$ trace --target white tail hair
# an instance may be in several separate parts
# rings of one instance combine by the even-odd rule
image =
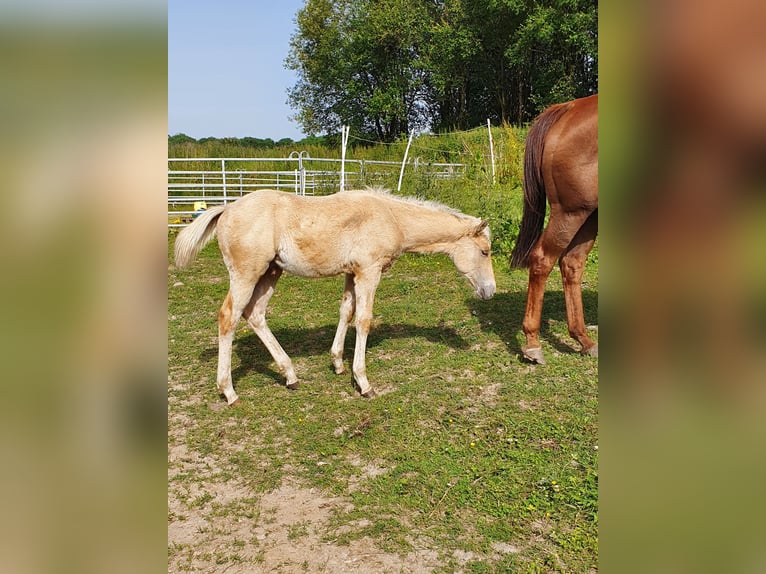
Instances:
[[[189,225],[180,232],[176,239],[174,248],[175,256],[175,264],[177,268],[184,268],[193,262],[201,249],[213,238],[217,224],[218,219],[225,209],[227,205],[219,205],[210,208],[202,213]]]

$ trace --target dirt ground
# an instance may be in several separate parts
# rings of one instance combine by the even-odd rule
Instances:
[[[183,415],[171,414],[168,448],[168,572],[245,573],[329,573],[370,574],[401,573],[414,574],[431,572],[440,565],[437,550],[413,541],[414,550],[405,556],[384,552],[371,538],[362,538],[343,545],[335,540],[356,525],[352,524],[333,529],[329,522],[335,512],[345,512],[354,508],[347,499],[327,496],[313,488],[306,488],[288,473],[279,487],[264,494],[253,493],[249,488],[221,472],[212,458],[204,458],[186,448],[182,430],[192,421],[182,420]],[[364,470],[372,475],[385,470],[374,467]],[[472,556],[458,556],[458,562],[468,562]],[[184,480],[184,476],[193,476],[195,480]]]
[[[209,502],[217,502],[224,506],[233,504],[252,505],[254,511],[241,513],[234,517],[210,511],[211,504],[202,509],[186,503],[171,488],[168,498],[169,511],[168,544],[171,550],[168,567],[168,573],[195,572],[241,574],[258,573],[420,574],[432,572],[441,565],[438,551],[423,544],[405,556],[382,551],[374,540],[365,537],[343,545],[332,540],[331,535],[340,536],[354,525],[333,530],[328,521],[334,512],[351,510],[351,504],[342,498],[327,497],[315,489],[301,487],[293,478],[286,478],[278,488],[259,497],[232,481],[224,483],[213,480],[205,483],[204,491],[213,497]],[[190,457],[182,446],[171,448],[173,461],[210,468],[204,461]],[[464,565],[479,557],[469,552],[456,551],[453,557],[455,564]],[[496,544],[494,550],[500,555],[519,551],[510,545]]]

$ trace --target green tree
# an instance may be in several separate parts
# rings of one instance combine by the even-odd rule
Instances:
[[[591,0],[309,0],[297,16],[298,29],[292,38],[286,65],[298,72],[299,81],[288,93],[289,102],[297,111],[296,118],[308,134],[336,133],[344,123],[379,140],[390,141],[412,129],[463,129],[481,124],[486,120],[519,124],[527,122],[549,104],[591,94],[597,90],[597,1]]]
[[[529,94],[522,106],[525,116],[534,116],[550,104],[588,95],[596,92],[598,88],[598,8],[596,0],[543,0],[532,3],[525,14],[524,20],[505,52],[512,66],[526,76],[529,84]]]
[[[431,120],[425,105],[426,88],[425,73],[420,59],[421,49],[430,20],[431,3],[406,0],[309,0],[297,16],[298,31],[291,39],[290,53],[286,61],[287,67],[298,71],[299,81],[288,93],[288,101],[298,111],[296,118],[308,134],[339,131],[341,125],[350,125],[357,131],[389,141],[413,128],[425,128]]]
[[[197,141],[194,138],[183,133],[179,133],[168,137],[169,144],[195,143]]]

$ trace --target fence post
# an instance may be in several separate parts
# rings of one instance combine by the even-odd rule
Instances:
[[[350,128],[350,126],[343,125],[341,132],[342,140],[341,161],[340,186],[340,190],[342,193],[345,189],[345,164],[346,150]]]
[[[415,129],[411,130],[407,146],[406,147],[403,159],[398,182],[397,191],[400,191],[404,171],[406,163],[409,150],[411,145]]]
[[[305,196],[306,192],[306,172],[305,167],[303,164],[303,157],[305,152],[307,157],[309,157],[307,153],[302,150],[299,154],[300,183],[300,195]]]
[[[299,170],[297,167],[294,171],[294,192],[299,196]],[[288,159],[292,159],[299,158],[299,155],[297,151],[293,151],[289,154]],[[300,158],[299,160],[299,166],[300,164]]]
[[[223,198],[224,205],[227,204],[227,191],[226,172],[226,168],[225,166],[226,160],[222,158],[221,162],[222,176]]]
[[[489,137],[490,150],[491,158],[491,163],[492,183],[494,186],[496,182],[495,171],[495,166],[494,153],[493,140],[491,130],[491,125],[490,120],[488,117],[487,122]]]

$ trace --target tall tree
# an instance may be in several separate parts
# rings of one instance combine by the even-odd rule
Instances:
[[[521,103],[520,116],[532,117],[550,104],[588,95],[596,92],[598,88],[598,9],[597,0],[537,0],[529,5],[525,13],[523,22],[506,50],[506,54],[511,65],[527,77],[529,93]],[[513,4],[519,0],[507,0]]]
[[[391,140],[413,128],[425,128],[430,119],[425,106],[425,77],[420,60],[420,49],[428,23],[430,3],[405,0],[309,0],[297,16],[298,32],[292,37],[290,53],[285,64],[299,73],[299,81],[288,93],[289,102],[298,110],[297,118],[308,133],[337,131],[343,123],[383,140]]]
[[[286,66],[298,72],[299,82],[287,94],[306,133],[335,132],[344,124],[382,140],[391,140],[413,128],[463,129],[481,124],[487,117],[497,122],[522,123],[530,120],[548,104],[594,93],[597,89],[597,0],[309,0],[297,16],[298,29],[292,38]]]

